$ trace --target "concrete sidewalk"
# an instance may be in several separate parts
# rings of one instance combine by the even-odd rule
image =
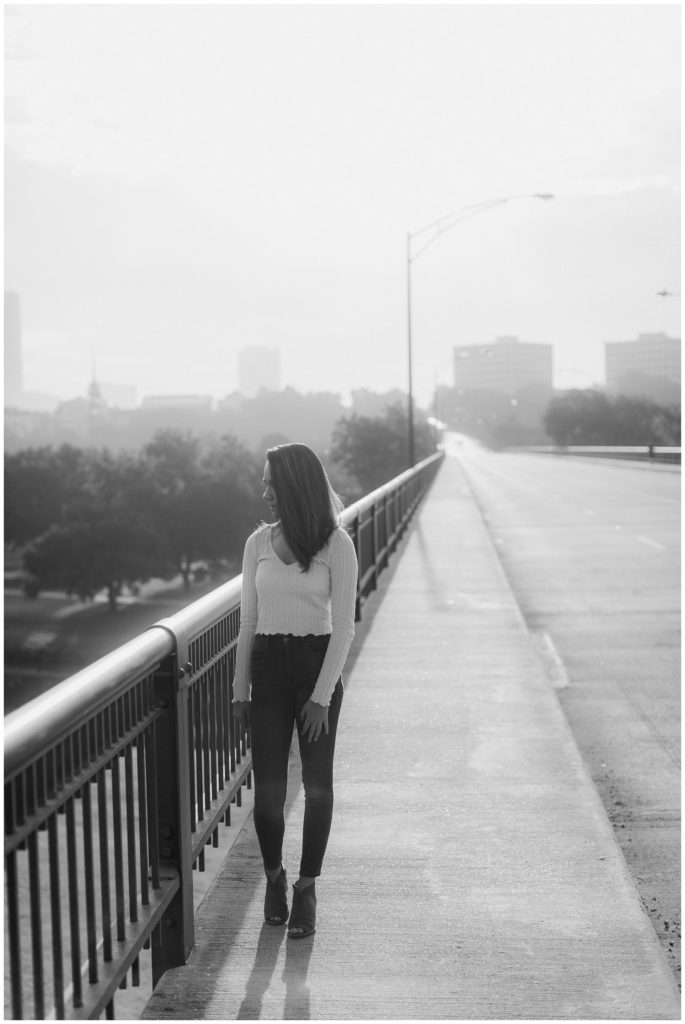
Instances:
[[[447,459],[383,587],[384,593],[347,680],[338,742],[335,815],[325,871],[318,883],[318,933],[308,940],[287,940],[285,930],[262,925],[263,875],[251,821],[247,824],[198,912],[195,949],[188,964],[165,975],[144,1012],[147,1019],[680,1019],[677,988],[551,686],[536,655],[458,461]],[[296,879],[303,795],[296,790],[288,815],[286,865]]]

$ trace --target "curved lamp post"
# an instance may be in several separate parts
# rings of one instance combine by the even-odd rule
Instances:
[[[408,455],[410,468],[415,464],[413,384],[412,355],[411,296],[411,264],[444,233],[449,230],[462,220],[491,208],[519,199],[533,199],[550,200],[555,197],[550,193],[535,193],[495,198],[467,206],[456,212],[445,215],[437,220],[413,233],[407,232],[407,330],[408,352]],[[412,252],[412,242],[420,236],[428,235],[427,239],[422,242],[416,251]]]

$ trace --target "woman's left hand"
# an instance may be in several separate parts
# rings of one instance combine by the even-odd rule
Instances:
[[[321,733],[322,729],[328,734],[328,707],[316,703],[308,699],[299,717],[303,720],[302,732],[304,736],[309,742],[316,741]]]

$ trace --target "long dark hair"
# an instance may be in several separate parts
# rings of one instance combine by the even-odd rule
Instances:
[[[326,543],[334,530],[339,526],[342,503],[332,488],[320,459],[312,449],[305,444],[296,442],[276,446],[265,452],[269,464],[272,486],[275,491],[281,528],[287,542],[303,571],[308,571],[313,558]]]

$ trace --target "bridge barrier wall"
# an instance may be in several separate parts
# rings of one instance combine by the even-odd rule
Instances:
[[[240,805],[243,786],[251,787],[250,733],[236,726],[230,708],[240,616],[240,575],[5,717],[5,1018],[113,1018],[116,989],[139,984],[141,950],[150,949],[153,986],[167,969],[184,964],[194,944],[193,869],[203,870],[205,845],[219,846],[220,824],[230,824],[231,804]],[[342,518],[355,543],[359,564],[356,619],[438,470],[443,453],[428,458],[346,509]]]
[[[632,446],[579,445],[569,446],[528,446],[511,448],[507,450],[544,454],[629,459],[653,462],[667,462],[681,464],[681,448],[677,446],[664,446],[654,445]]]

